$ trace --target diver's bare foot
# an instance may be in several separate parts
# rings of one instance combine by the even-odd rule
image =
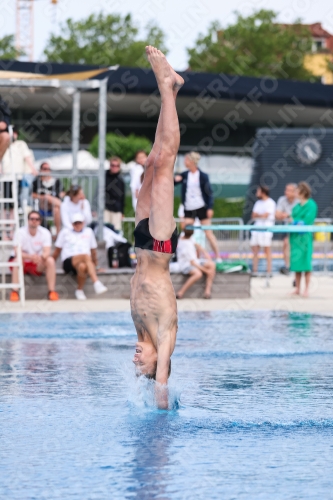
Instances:
[[[303,298],[309,298],[309,292],[306,290],[305,290],[302,295]]]
[[[300,295],[300,291],[296,289],[296,290],[290,293],[290,296],[299,296]]]
[[[166,59],[166,58],[162,52],[154,47],[150,46],[146,46],[146,52],[147,56],[153,70],[160,90],[167,88],[172,89],[178,91],[184,83],[183,78],[175,72]]]

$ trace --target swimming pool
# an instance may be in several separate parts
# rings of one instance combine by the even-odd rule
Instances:
[[[128,313],[82,314],[0,315],[0,497],[13,500],[52,499],[94,500],[119,499],[327,499],[333,496],[333,368],[333,318],[292,313],[235,311],[210,313],[181,313],[178,339],[172,366],[171,388],[174,410],[167,412],[159,411],[152,406],[150,386],[135,380],[131,361],[135,339],[133,326]]]

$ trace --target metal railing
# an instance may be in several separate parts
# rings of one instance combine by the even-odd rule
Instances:
[[[61,191],[66,193],[72,184],[76,184],[82,187],[84,193],[86,198],[89,202],[93,213],[94,219],[98,219],[98,173],[83,172],[76,179],[73,173],[67,172],[52,172],[50,176],[56,180],[60,180],[61,186]],[[26,223],[27,213],[31,210],[45,210],[45,205],[41,203],[38,199],[34,198],[32,191],[34,178],[31,176],[23,176],[18,175],[16,178],[18,187],[20,207],[20,220],[21,224]],[[53,218],[52,214],[53,210],[52,204],[48,204],[47,208],[50,213],[51,214],[44,217],[44,223],[50,226],[53,224]]]
[[[244,233],[242,230],[238,231],[234,231],[219,229],[213,232],[214,233],[218,242],[219,249],[221,252],[226,251],[234,251],[242,254],[244,250]],[[135,226],[135,217],[125,217],[122,221],[123,236],[131,242],[133,239],[133,233]],[[210,221],[212,225],[234,224],[239,225],[243,225],[243,220],[240,218],[215,218]],[[182,220],[181,218],[174,218],[179,231]],[[203,244],[209,251],[207,239],[203,239]]]
[[[313,225],[318,225],[318,232],[313,233],[314,241],[314,254],[323,254],[316,262],[316,272],[322,272],[325,274],[329,274],[333,273],[333,269],[329,269],[333,266],[329,266],[329,254],[333,249],[333,241],[331,238],[331,233],[325,233],[320,230],[320,225],[329,225],[333,224],[333,219],[329,218],[316,218]],[[251,257],[251,248],[250,243],[251,235],[249,230],[244,231],[246,248],[245,255],[245,259],[248,264]],[[278,239],[277,235],[274,235],[272,242],[273,249],[280,249],[282,254],[283,238]],[[251,219],[247,224],[250,225],[254,224],[255,220]],[[275,222],[275,225],[283,226],[285,224]],[[322,266],[318,265],[318,260],[322,261]]]

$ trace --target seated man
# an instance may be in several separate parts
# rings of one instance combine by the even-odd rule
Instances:
[[[40,173],[33,182],[32,189],[32,197],[39,200],[39,211],[42,216],[53,216],[54,223],[58,234],[61,228],[61,219],[60,214],[61,198],[63,198],[64,194],[60,179],[56,179],[50,175],[51,169],[50,165],[46,162],[43,162],[40,167]]]
[[[92,229],[88,227],[84,227],[84,215],[81,213],[77,213],[72,216],[72,223],[73,229],[63,228],[60,232],[55,243],[55,250],[53,254],[55,261],[60,253],[64,271],[69,274],[77,275],[78,286],[75,295],[76,299],[81,300],[87,300],[83,288],[88,274],[94,283],[94,289],[96,294],[101,294],[107,291],[107,288],[98,280],[96,272],[97,260],[97,243]]]
[[[17,262],[17,252],[16,248],[19,243],[21,245],[24,270],[24,274],[29,274],[37,276],[41,276],[45,271],[48,288],[48,299],[54,301],[59,299],[58,295],[55,291],[56,271],[55,262],[53,258],[50,254],[52,242],[50,233],[47,229],[40,226],[41,218],[38,212],[32,210],[28,217],[28,225],[20,228],[15,232],[14,240],[16,245],[15,250],[15,254],[9,260],[12,262]],[[13,289],[10,295],[10,301],[19,301],[19,294],[14,285],[19,283],[18,267],[12,267],[12,277]]]
[[[179,239],[177,250],[177,259],[181,273],[190,276],[175,296],[177,299],[181,299],[189,288],[205,274],[206,284],[203,298],[207,299],[211,299],[211,290],[216,271],[216,267],[209,254],[204,248],[194,242],[191,238],[194,232],[195,231],[184,229],[184,236]],[[199,259],[198,254],[204,255],[205,259]]]

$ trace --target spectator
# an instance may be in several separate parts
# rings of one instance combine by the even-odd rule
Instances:
[[[199,245],[195,244],[191,238],[194,232],[195,231],[184,229],[184,235],[179,240],[177,248],[177,261],[181,272],[186,275],[191,275],[175,296],[179,299],[181,299],[189,288],[205,274],[206,279],[206,283],[204,295],[205,299],[211,299],[211,290],[216,271],[216,267],[208,252]],[[205,259],[198,259],[198,254],[204,255]]]
[[[293,294],[298,295],[300,294],[300,289],[302,272],[305,272],[305,290],[302,296],[308,298],[312,267],[313,237],[313,233],[290,233],[290,246],[291,250],[290,255],[290,269],[296,273],[296,287]],[[297,194],[299,202],[292,210],[292,219],[294,224],[307,225],[313,225],[316,217],[318,208],[316,202],[311,197],[311,187],[305,182],[299,182],[297,189]]]
[[[269,189],[264,186],[259,186],[257,189],[256,195],[258,199],[254,205],[251,219],[255,219],[255,226],[262,226],[269,227],[274,225],[276,208],[276,204],[274,200],[269,197]],[[261,246],[264,250],[267,262],[267,273],[271,275],[272,269],[272,265],[271,244],[273,233],[264,231],[251,231],[251,240],[250,242],[253,254],[253,275],[256,276],[258,269],[258,255]]]
[[[185,166],[189,170],[175,176],[175,184],[182,183],[182,191],[181,196],[184,207],[184,221],[182,221],[182,229],[188,225],[193,224],[196,217],[199,219],[202,225],[210,225],[213,214],[213,198],[212,191],[208,175],[198,168],[198,163],[200,159],[200,154],[196,152],[191,152],[185,156]],[[217,241],[212,230],[206,230],[205,233],[217,260],[219,260],[219,254]]]
[[[40,167],[40,173],[33,182],[32,187],[32,198],[39,200],[39,212],[43,218],[53,216],[54,223],[58,234],[61,228],[61,219],[60,215],[61,199],[63,198],[64,194],[60,179],[56,179],[50,175],[51,169],[50,165],[46,162],[43,162]]]
[[[130,173],[130,185],[132,196],[132,205],[135,213],[136,207],[138,195],[139,190],[141,185],[140,181],[141,177],[144,172],[144,166],[146,162],[147,158],[147,154],[142,150],[138,150],[135,156],[135,162],[131,168]]]
[[[86,227],[92,222],[92,216],[90,204],[86,198],[82,189],[79,185],[71,185],[71,186],[61,205],[61,221],[63,226],[71,230],[73,229],[72,221],[72,217],[74,214],[81,213],[83,216],[83,222]]]
[[[17,262],[17,245],[21,244],[24,273],[39,276],[41,276],[45,271],[48,288],[48,300],[55,301],[59,299],[57,292],[55,292],[56,272],[55,262],[53,258],[50,254],[52,241],[50,232],[45,228],[40,226],[41,218],[40,214],[36,211],[30,211],[28,218],[28,225],[20,228],[16,231],[14,239],[15,245],[15,255],[10,258],[10,262]],[[10,301],[19,301],[19,294],[14,284],[19,283],[18,274],[18,267],[12,267],[12,277],[13,289],[10,295]]]
[[[110,159],[110,169],[106,172],[105,187],[105,201],[104,222],[107,223],[112,224],[116,231],[120,231],[122,227],[122,219],[124,215],[125,201],[125,183],[121,175],[121,159],[115,156]]]
[[[36,176],[38,173],[34,166],[34,157],[33,153],[29,148],[26,142],[22,140],[18,140],[18,131],[14,126],[13,131],[13,141],[5,153],[2,160],[2,173],[8,175],[15,174],[19,180],[19,200],[21,206],[21,197],[22,185],[26,185],[28,188],[25,193],[24,198],[27,201],[29,191],[29,187],[31,183],[31,175]],[[11,187],[11,183],[6,183],[5,192],[6,197],[12,198]],[[8,208],[12,209],[12,205]]]
[[[291,213],[293,209],[298,202],[297,197],[297,184],[286,184],[284,196],[280,197],[277,202],[277,206],[275,216],[276,220],[286,223],[290,222]],[[285,265],[280,269],[280,273],[288,275],[289,274],[290,260],[289,234],[283,234],[283,256]]]
[[[54,258],[56,260],[60,253],[64,271],[69,274],[77,275],[78,286],[75,295],[76,299],[81,300],[87,300],[83,288],[88,274],[93,281],[95,294],[101,294],[107,291],[107,288],[97,279],[96,268],[98,264],[97,257],[97,243],[92,229],[84,226],[84,214],[79,212],[71,216],[72,226],[71,230],[66,227],[61,230],[55,243]]]
[[[8,127],[10,124],[10,120],[11,112],[6,102],[2,100],[0,95],[0,173],[4,173],[2,170],[2,166],[1,164],[3,157],[9,146],[10,142],[10,136]]]

